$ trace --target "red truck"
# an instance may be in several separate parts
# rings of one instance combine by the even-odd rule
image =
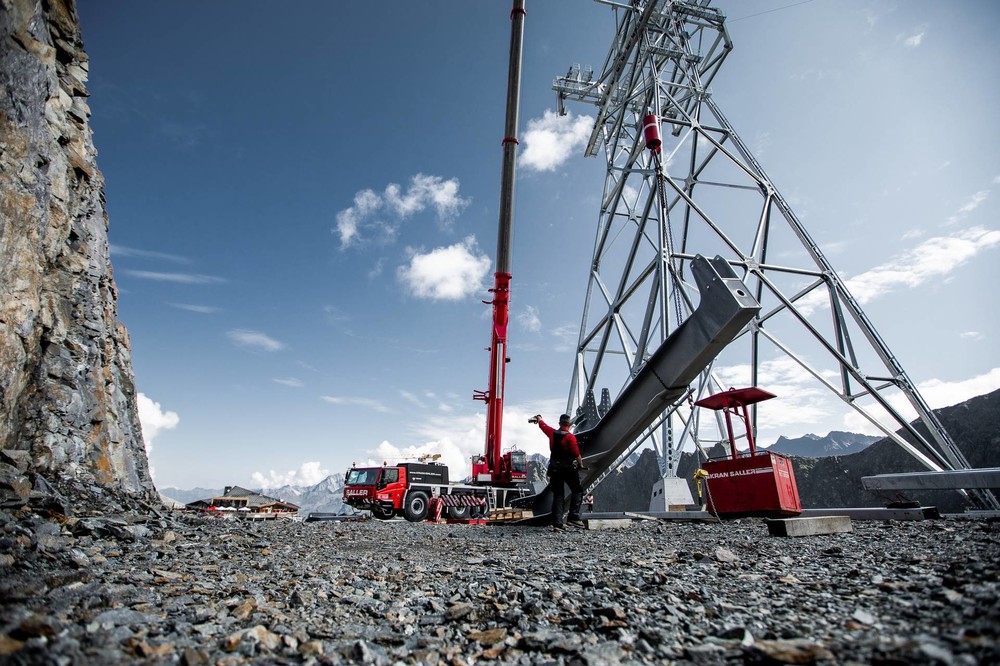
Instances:
[[[352,467],[345,475],[343,502],[357,509],[370,511],[375,518],[386,521],[400,515],[413,523],[427,519],[431,498],[441,498],[445,506],[445,517],[453,519],[482,518],[489,508],[506,507],[511,499],[524,496],[533,492],[523,482],[527,475],[527,460],[524,451],[513,451],[504,455],[505,462],[521,483],[512,487],[500,487],[489,485],[451,484],[447,466],[433,463],[404,463],[379,467]]]

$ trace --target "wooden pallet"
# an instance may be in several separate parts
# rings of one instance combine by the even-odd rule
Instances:
[[[489,512],[488,519],[491,522],[502,522],[515,521],[527,519],[534,517],[533,511],[529,509],[495,509]]]

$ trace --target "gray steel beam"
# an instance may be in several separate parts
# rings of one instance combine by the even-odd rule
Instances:
[[[593,427],[577,434],[581,453],[589,468],[583,479],[583,487],[588,487],[647,428],[687,392],[689,386],[760,310],[760,306],[726,261],[719,257],[709,260],[698,255],[690,266],[701,295],[699,306],[687,319],[668,336],[613,404],[607,414]]]
[[[862,477],[862,485],[867,490],[890,490],[989,489],[1000,488],[1000,468],[965,469],[936,472],[924,472],[885,474]]]

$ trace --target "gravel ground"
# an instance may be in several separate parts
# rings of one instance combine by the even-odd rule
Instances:
[[[37,664],[179,663],[184,664],[304,663],[431,664],[795,663],[956,664],[1000,663],[998,583],[1000,521],[944,520],[914,522],[855,522],[853,533],[801,538],[770,537],[761,519],[715,523],[639,522],[626,529],[552,532],[542,528],[365,522],[324,523],[224,521],[156,511],[48,521],[30,512],[0,513],[0,663]]]

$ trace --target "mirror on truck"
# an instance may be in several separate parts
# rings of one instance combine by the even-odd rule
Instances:
[[[377,488],[383,488],[392,483],[398,482],[399,476],[399,470],[396,468],[382,468]]]

